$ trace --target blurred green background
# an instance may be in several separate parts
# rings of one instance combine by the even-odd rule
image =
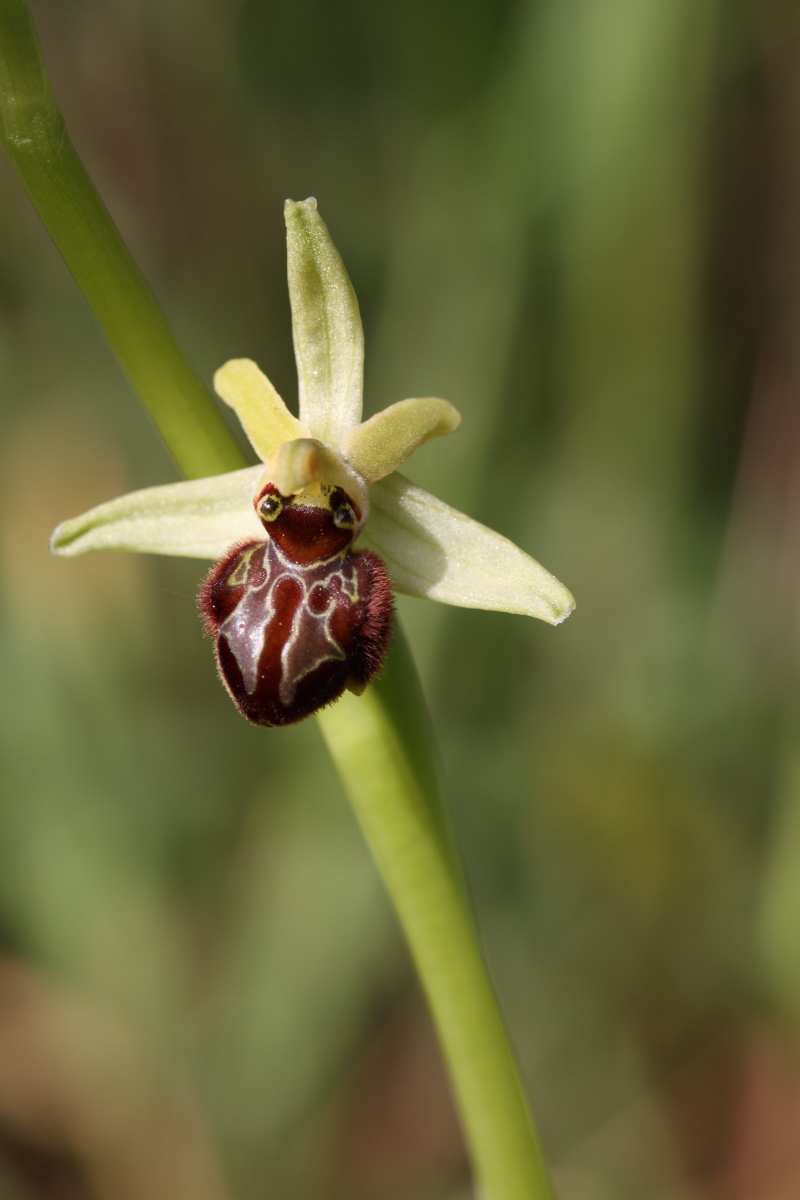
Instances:
[[[788,0],[415,0],[394,6],[343,0],[31,0],[58,95],[78,150],[202,375],[234,356],[255,357],[291,404],[296,391],[286,290],[282,200],[315,194],[360,296],[367,341],[367,413],[408,395],[444,395],[464,413],[462,430],[414,456],[410,476],[529,549],[576,593],[577,613],[557,630],[517,617],[400,601],[440,738],[455,822],[493,971],[529,1081],[561,1200],[795,1200],[800,1193],[800,727],[797,637],[800,531],[800,10]],[[45,545],[54,523],[130,488],[172,480],[176,474],[6,162],[0,163],[0,1194],[3,1200],[468,1200],[470,1180],[435,1043],[400,937],[314,725],[264,732],[245,725],[219,685],[194,606],[203,564],[116,556],[53,562]]]

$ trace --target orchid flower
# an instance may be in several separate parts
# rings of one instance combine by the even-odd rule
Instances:
[[[357,537],[383,559],[396,591],[456,605],[526,614],[557,625],[571,613],[575,600],[559,581],[517,546],[414,484],[397,471],[416,448],[433,437],[456,430],[461,418],[449,402],[436,398],[411,398],[392,405],[362,422],[363,370],[363,333],[356,297],[341,259],[312,198],[298,203],[287,200],[288,276],[299,387],[299,419],[291,413],[263,372],[249,359],[230,360],[215,373],[215,391],[235,411],[260,461],[259,465],[226,474],[134,491],[60,524],[52,536],[51,550],[62,557],[111,549],[219,559],[236,547],[270,540],[262,503],[268,492],[313,506],[335,489],[352,502],[351,540]]]

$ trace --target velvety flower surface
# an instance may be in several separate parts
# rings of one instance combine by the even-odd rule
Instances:
[[[235,410],[261,463],[257,466],[223,475],[135,491],[58,525],[50,544],[54,553],[66,556],[111,549],[218,559],[236,543],[268,537],[253,505],[269,483],[285,496],[312,498],[328,485],[342,488],[358,507],[359,542],[376,550],[388,566],[396,591],[457,605],[526,614],[558,625],[575,607],[571,594],[553,575],[508,539],[455,510],[399,473],[398,469],[421,443],[457,428],[461,417],[448,402],[434,397],[402,400],[362,423],[363,335],[357,301],[346,271],[313,199],[286,203],[289,286],[299,386],[299,419],[292,414],[258,366],[247,358],[229,361],[215,374],[214,385],[221,398]]]

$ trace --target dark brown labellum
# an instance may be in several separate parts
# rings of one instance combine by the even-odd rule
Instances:
[[[351,549],[360,514],[342,489],[324,485],[313,501],[281,496],[271,484],[256,498],[256,510],[267,534],[266,539],[236,545],[212,569],[202,584],[199,600],[208,636],[214,636],[219,673],[238,708],[252,722],[269,727],[296,723],[339,697],[346,687],[361,692],[381,668],[393,628],[393,593],[388,569],[375,553]]]

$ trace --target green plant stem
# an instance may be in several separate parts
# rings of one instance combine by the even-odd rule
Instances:
[[[0,0],[0,138],[16,171],[134,388],[140,395],[183,474],[191,478],[230,471],[247,463],[208,391],[191,366],[140,271],[134,263],[72,145],[52,91],[35,26],[25,0]]]
[[[390,892],[423,983],[451,1073],[458,1106],[485,1200],[551,1200],[552,1193],[497,1000],[480,950],[459,863],[444,810],[427,711],[411,657],[399,631],[384,676],[359,699],[349,694],[318,716],[329,749]],[[194,478],[240,468],[245,460],[210,395],[190,365],[88,177],[68,137],[50,85],[36,32],[25,0],[0,0],[0,139],[40,215],[127,374],[184,475]]]
[[[429,1003],[450,1072],[464,1130],[484,1200],[549,1200],[553,1196],[508,1035],[480,947],[441,801],[428,731],[425,703],[408,649],[399,631],[383,677],[360,698],[347,694],[338,703],[318,714],[318,722],[396,908]]]

